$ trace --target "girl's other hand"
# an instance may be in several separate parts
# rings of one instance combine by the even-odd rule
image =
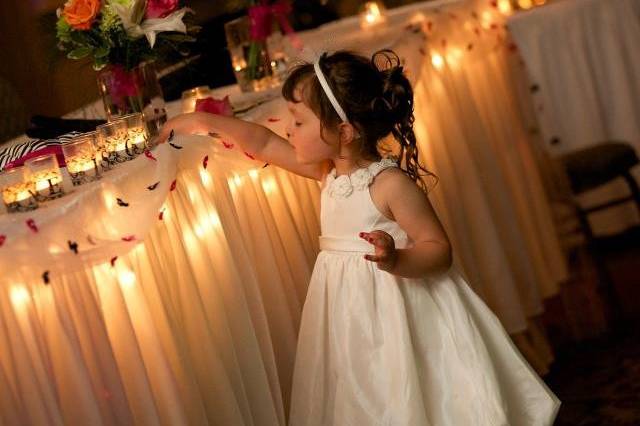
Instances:
[[[392,236],[385,232],[380,230],[375,230],[371,232],[361,232],[359,236],[375,246],[375,255],[370,255],[368,254],[364,256],[365,259],[377,263],[378,268],[385,271],[390,271],[394,268],[397,258],[397,252],[394,240]]]

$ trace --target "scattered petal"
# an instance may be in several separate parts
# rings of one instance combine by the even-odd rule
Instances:
[[[74,254],[78,254],[78,243],[74,241],[68,240],[68,244],[69,248]]]
[[[255,157],[252,155],[245,151],[244,150],[244,155],[253,160],[255,160]]]
[[[149,150],[145,150],[144,153],[145,157],[146,157],[151,160],[156,161],[158,161],[157,160]]]
[[[234,144],[233,143],[229,143],[224,141],[222,141],[223,146],[228,149],[230,149],[234,147]]]
[[[130,204],[126,202],[120,198],[118,198],[116,199],[118,206],[124,207],[128,207],[129,205]]]
[[[207,154],[203,159],[202,164],[204,169],[207,169],[209,158],[209,157]]]
[[[50,283],[49,270],[47,270],[42,274],[42,278],[45,285],[48,285]]]
[[[148,190],[151,191],[155,190],[159,184],[160,183],[159,181],[147,187]]]
[[[0,235],[0,246],[1,248],[6,240],[6,235]]]
[[[35,233],[36,233],[38,232],[38,228],[34,220],[35,219],[28,219],[27,221],[26,219],[26,224],[29,228],[29,229]]]
[[[133,235],[128,235],[121,238],[121,239],[126,242],[130,242],[136,240],[136,237]]]
[[[170,187],[170,191],[174,191],[176,188],[177,181],[174,179],[171,184]]]
[[[110,261],[111,266],[114,267],[115,265],[115,263],[118,258],[118,256],[115,256],[111,258]]]

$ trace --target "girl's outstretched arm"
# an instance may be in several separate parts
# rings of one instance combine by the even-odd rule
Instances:
[[[302,164],[297,162],[295,151],[288,141],[279,136],[264,126],[235,118],[201,112],[194,112],[176,116],[165,123],[159,135],[159,141],[165,141],[173,130],[175,135],[184,134],[207,134],[216,133],[223,139],[231,141],[240,146],[242,150],[250,154],[255,158],[282,168],[299,175],[317,180],[321,180],[327,169],[327,165],[323,163],[313,164]]]

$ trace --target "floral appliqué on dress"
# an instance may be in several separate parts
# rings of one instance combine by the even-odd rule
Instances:
[[[336,176],[336,169],[334,168],[327,176],[326,186],[329,196],[333,198],[348,198],[354,191],[361,191],[367,188],[371,184],[378,173],[386,168],[397,166],[396,160],[391,158],[385,158],[378,162],[373,163],[364,168],[357,169],[349,175]]]

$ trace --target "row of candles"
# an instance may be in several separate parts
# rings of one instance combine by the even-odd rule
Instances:
[[[67,170],[74,187],[100,179],[103,172],[112,169],[116,164],[128,161],[136,157],[150,147],[148,134],[142,114],[130,114],[97,127],[95,132],[84,133],[63,144],[62,148]],[[5,207],[9,213],[33,210],[41,203],[64,196],[63,177],[55,154],[46,154],[25,161],[24,166],[12,168],[0,173],[0,189]]]

